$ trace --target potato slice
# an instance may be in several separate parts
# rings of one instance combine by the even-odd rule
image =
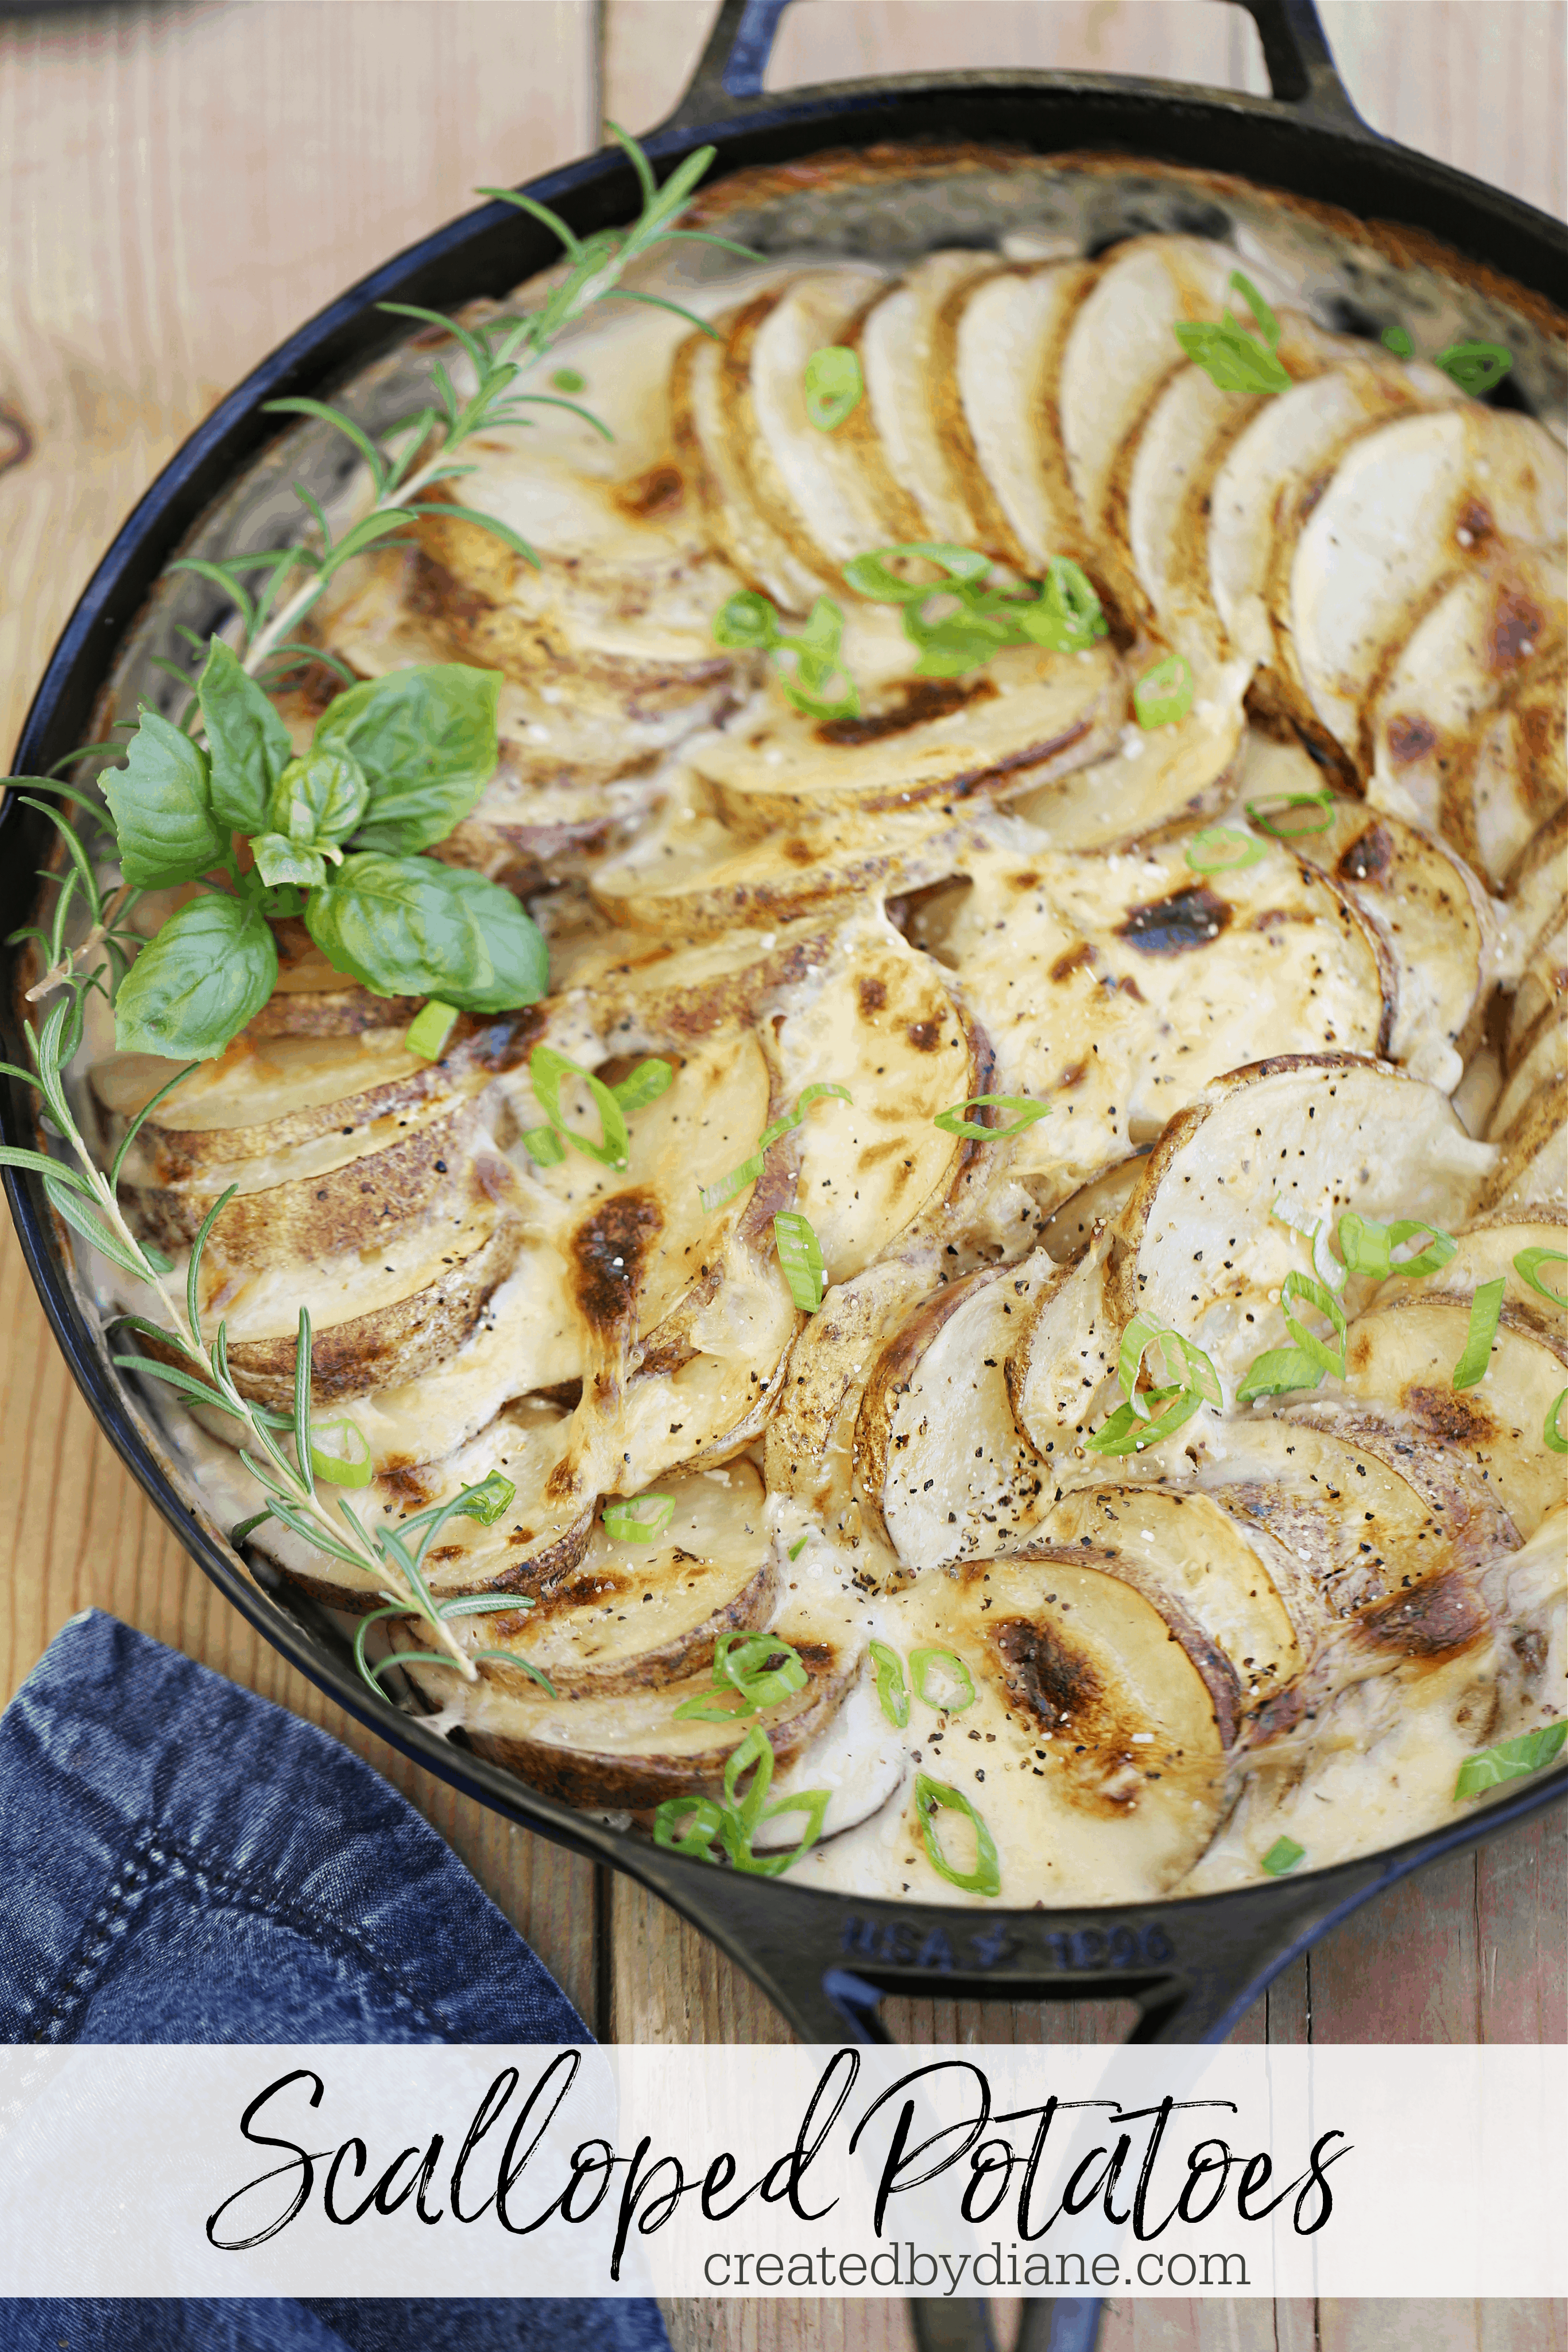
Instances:
[[[1500,964],[1505,974],[1516,976],[1528,956],[1529,948],[1541,934],[1551,914],[1563,899],[1568,871],[1568,809],[1566,805],[1545,822],[1518,856],[1505,879],[1504,893],[1509,902],[1509,924]]]
[[[1071,480],[1061,435],[1056,395],[1064,343],[1076,310],[1101,273],[1097,265],[1074,257],[981,274],[959,288],[953,318],[954,350],[951,373],[944,387],[949,462],[961,475],[963,500],[985,530],[980,545],[996,545],[1030,576],[1040,576],[1052,555],[1067,556],[1093,569],[1094,554]],[[954,393],[965,432],[957,435],[950,405]]]
[[[1106,1485],[1074,1489],[1047,1512],[1039,1529],[1040,1540],[1058,1547],[1092,1547],[1115,1573],[1165,1611],[1186,1616],[1228,1660],[1236,1679],[1243,1709],[1298,1672],[1302,1657],[1291,1620],[1263,1556],[1221,1502],[1200,1491],[1177,1491],[1149,1486]]]
[[[806,1320],[786,1361],[778,1408],[766,1431],[765,1469],[768,1490],[804,1501],[825,1520],[838,1520],[849,1512],[859,1522],[852,1490],[855,1432],[861,1396],[881,1347],[919,1300],[936,1291],[944,1278],[937,1252],[926,1243],[887,1256],[857,1277],[827,1291],[820,1312]]]
[[[1264,402],[1232,446],[1212,485],[1208,532],[1209,583],[1215,606],[1235,649],[1270,674],[1270,702],[1287,693],[1291,676],[1288,642],[1276,629],[1273,610],[1276,574],[1285,573],[1304,509],[1329,469],[1357,437],[1395,418],[1427,407],[1452,405],[1460,398],[1452,382],[1436,368],[1409,366],[1364,346],[1355,357]]]
[[[1568,526],[1568,457],[1532,418],[1469,404],[1460,408],[1406,418],[1364,436],[1346,453],[1301,530],[1291,571],[1290,610],[1295,654],[1309,697],[1321,723],[1365,772],[1371,768],[1370,708],[1380,673],[1442,583],[1477,562],[1500,534],[1545,550],[1562,540]]]
[[[1088,530],[1120,601],[1135,610],[1138,591],[1120,520],[1124,515],[1124,487],[1135,435],[1157,393],[1187,362],[1172,330],[1180,321],[1218,320],[1228,299],[1228,278],[1240,259],[1232,247],[1187,235],[1134,238],[1116,251],[1077,310],[1062,357],[1060,383],[1061,428],[1071,480]],[[1266,299],[1280,302],[1287,289],[1268,269],[1254,262],[1249,272]]]
[[[1224,801],[1243,734],[1246,666],[1234,662],[1197,671],[1194,706],[1181,720],[1149,730],[1128,724],[1114,752],[1093,764],[1067,772],[1011,803],[1012,812],[1029,820],[1052,850],[1115,850],[1164,837],[1179,825],[1203,820]],[[1154,664],[1157,650],[1150,647],[1131,660],[1134,677]]]
[[[1568,1196],[1568,1076],[1559,1064],[1527,1107],[1519,1112],[1500,1144],[1500,1157],[1476,1202],[1479,1213],[1530,1212],[1539,1205],[1563,1205]]]
[[[1511,1131],[1529,1117],[1539,1099],[1547,1093],[1568,1067],[1568,1027],[1552,1013],[1540,1019],[1529,1034],[1529,1040],[1514,1069],[1499,1092],[1487,1128],[1488,1138],[1505,1146],[1511,1140]]]
[[[822,982],[778,1022],[775,1043],[783,1096],[793,1102],[813,1083],[844,1086],[852,1099],[820,1098],[810,1106],[801,1129],[796,1205],[808,1216],[820,1241],[829,1283],[848,1280],[884,1252],[928,1204],[946,1192],[970,1155],[962,1139],[934,1124],[938,1115],[990,1087],[990,1068],[941,972],[878,915],[845,924]]]
[[[515,1616],[497,1614],[456,1621],[459,1638],[469,1652],[504,1650],[544,1672],[562,1696],[597,1696],[666,1685],[711,1660],[716,1640],[725,1633],[762,1629],[775,1613],[779,1581],[773,1547],[766,1528],[762,1479],[748,1463],[737,1462],[728,1469],[664,1477],[660,1490],[675,1507],[670,1522],[651,1543],[618,1540],[608,1533],[601,1508],[588,1549],[575,1569]],[[481,1665],[486,1679],[501,1689],[527,1696],[538,1685],[497,1658]]]
[[[763,1730],[774,1750],[776,1769],[785,1767],[830,1724],[860,1672],[861,1648],[827,1633],[799,1612],[787,1612],[774,1629],[796,1647],[809,1674],[806,1686],[756,1716],[730,1725],[678,1720],[677,1710],[686,1700],[714,1696],[709,1672],[653,1685],[551,1699],[535,1687],[514,1691],[484,1675],[477,1690],[463,1690],[464,1729],[476,1753],[510,1769],[549,1797],[584,1808],[648,1810],[670,1798],[719,1792],[727,1759],[753,1727]],[[456,1668],[411,1664],[407,1671],[427,1698],[440,1706],[453,1703],[460,1688]],[[413,1638],[398,1630],[394,1645],[406,1649]]]
[[[1493,968],[1498,927],[1491,901],[1469,868],[1441,839],[1388,810],[1374,816],[1361,802],[1335,797],[1325,829],[1292,838],[1291,852],[1327,872],[1376,929],[1396,968],[1396,1014],[1386,1049],[1391,1059],[1414,1066],[1416,1074],[1452,1084],[1457,1072],[1447,1048],[1465,1032]],[[1299,745],[1275,741],[1250,731],[1238,782],[1238,800],[1259,802],[1276,794],[1322,791],[1322,772]]]
[[[1469,1315],[1468,1300],[1412,1297],[1373,1310],[1352,1324],[1346,1349],[1346,1387],[1353,1395],[1406,1417],[1414,1429],[1442,1439],[1481,1466],[1500,1503],[1526,1538],[1564,1491],[1563,1459],[1548,1451],[1541,1436],[1549,1406],[1568,1382],[1568,1341],[1547,1333],[1523,1308],[1504,1302],[1487,1372],[1479,1385],[1458,1391],[1451,1377],[1466,1344]]]
[[[1277,1300],[1285,1274],[1308,1268],[1301,1235],[1270,1213],[1277,1199],[1307,1223],[1352,1209],[1378,1221],[1427,1216],[1448,1231],[1463,1222],[1491,1150],[1467,1138],[1439,1091],[1375,1064],[1339,1056],[1289,1055],[1232,1072],[1211,1086],[1200,1102],[1173,1121],[1150,1154],[1144,1178],[1117,1226],[1110,1296],[1119,1325],[1140,1310],[1180,1329],[1209,1353],[1228,1396],[1256,1354],[1289,1342]]]
[[[1425,824],[1441,824],[1445,785],[1473,730],[1496,706],[1507,688],[1560,646],[1568,629],[1562,562],[1532,546],[1505,541],[1487,542],[1475,563],[1459,573],[1416,625],[1379,688],[1370,715],[1374,765],[1367,790],[1373,802],[1407,814],[1406,794]]]
[[[1468,1303],[1479,1285],[1501,1276],[1506,1282],[1505,1300],[1560,1336],[1568,1337],[1568,1306],[1553,1305],[1521,1278],[1513,1263],[1518,1254],[1537,1247],[1568,1255],[1568,1207],[1543,1205],[1527,1217],[1507,1213],[1480,1220],[1458,1237],[1457,1254],[1441,1267],[1425,1278],[1394,1275],[1378,1287],[1372,1303],[1378,1307],[1404,1298],[1457,1297]],[[1563,1294],[1564,1269],[1547,1264],[1537,1277]]]
[[[1005,1360],[1038,1290],[1065,1277],[1042,1250],[1017,1265],[982,1269],[940,1290],[922,1305],[879,1355],[867,1380],[857,1421],[858,1483],[904,1566],[915,1570],[935,1568],[988,1549],[1034,1525],[1050,1498],[1043,1461],[1015,1423],[1006,1383]]]
[[[1512,1072],[1534,1040],[1543,1017],[1557,1017],[1563,998],[1568,992],[1568,898],[1561,898],[1531,946],[1509,1014],[1506,1036],[1505,1067]]]
[[[1017,1425],[1043,1458],[1056,1498],[1071,1487],[1103,1481],[1107,1465],[1101,1456],[1084,1452],[1084,1441],[1100,1425],[1118,1391],[1113,1388],[1123,1321],[1109,1294],[1109,1260],[1117,1237],[1114,1226],[1103,1232],[1061,1281],[1040,1285],[1026,1322],[1005,1360],[1004,1375]],[[1179,1478],[1187,1471],[1186,1450],[1196,1433],[1190,1423],[1167,1438],[1130,1458],[1131,1475]]]
[[[955,444],[948,396],[953,354],[952,304],[968,289],[1001,268],[999,256],[960,249],[929,253],[906,272],[901,282],[871,305],[861,325],[859,341],[867,399],[889,471],[921,520],[921,528],[906,536],[977,548],[1010,562],[1017,551],[1009,536],[1000,542],[984,536],[990,516],[967,495],[970,480]]]
[[[1472,862],[1499,887],[1542,823],[1568,801],[1568,749],[1565,745],[1565,708],[1568,704],[1568,660],[1560,649],[1554,658],[1533,667],[1507,696],[1499,710],[1476,733],[1463,756],[1455,761],[1443,803],[1442,829]]]
[[[804,563],[832,580],[854,555],[922,536],[919,511],[886,468],[878,439],[862,408],[833,431],[813,425],[806,409],[805,375],[812,353],[825,346],[851,343],[861,314],[885,287],[885,272],[870,266],[844,266],[809,271],[790,280],[766,310],[757,305],[751,328],[732,337],[728,362],[737,428],[747,435],[753,484],[768,514]]]
[[[1073,1193],[1040,1226],[1040,1244],[1058,1265],[1074,1265],[1081,1259],[1101,1232],[1121,1213],[1142,1175],[1143,1154],[1118,1160]]]
[[[727,342],[747,332],[768,310],[771,298],[765,294],[721,316],[715,323],[728,341],[719,342],[695,332],[678,349],[669,379],[674,445],[684,476],[695,482],[710,539],[746,583],[769,596],[786,613],[804,614],[819,595],[832,593],[833,582],[802,560],[761,499],[748,462],[745,441],[735,430],[736,378],[730,367]]]
[[[859,717],[821,721],[792,708],[776,689],[760,718],[693,749],[694,766],[714,792],[720,814],[746,838],[833,812],[897,813],[927,803],[954,804],[972,799],[1006,800],[1103,756],[1122,723],[1125,694],[1114,656],[1104,643],[1079,654],[1056,655],[1028,646],[1005,650],[980,672],[955,680],[911,680],[881,695]]]
[[[1373,1408],[1315,1401],[1279,1413],[1254,1413],[1211,1431],[1197,1473],[1199,1485],[1235,1522],[1264,1559],[1305,1649],[1314,1646],[1324,1629],[1429,1578],[1464,1570],[1518,1542],[1517,1534],[1492,1491],[1463,1455],[1436,1438],[1396,1424]]]
[[[907,1735],[889,1725],[864,1670],[828,1724],[769,1783],[769,1805],[780,1804],[787,1798],[823,1789],[829,1794],[818,1842],[795,1870],[802,1883],[810,1883],[824,1843],[882,1811],[907,1780],[911,1767]],[[797,1845],[806,1822],[802,1813],[787,1811],[759,1823],[752,1840],[754,1852],[764,1853]]]

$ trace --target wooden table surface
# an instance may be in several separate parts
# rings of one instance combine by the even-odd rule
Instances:
[[[0,755],[10,749],[51,644],[113,528],[197,419],[283,334],[368,267],[467,206],[477,184],[517,181],[597,144],[602,117],[645,129],[674,102],[714,9],[710,0],[221,0],[214,5],[0,22]],[[787,2029],[749,1983],[654,1899],[461,1800],[340,1716],[264,1645],[208,1586],[100,1438],[51,1342],[6,1221],[0,1221],[0,1444],[6,1508],[0,1521],[0,1699],[17,1685],[67,1616],[100,1606],[326,1727],[368,1758],[420,1807],[543,1957],[600,2035],[627,2040],[776,2040]],[[1282,1979],[1240,2029],[1252,2041],[1525,2041],[1565,2038],[1565,1822],[1562,1813],[1422,1874],[1362,1912]],[[1561,0],[1323,0],[1322,14],[1353,93],[1377,128],[1563,212],[1565,10]],[[1264,89],[1252,25],[1218,0],[810,0],[785,18],[772,84],[925,66],[1057,62]],[[1134,2303],[1112,2308],[1103,2352],[1562,2352],[1568,2335],[1561,2305]],[[911,2339],[899,2305],[728,2301],[681,2305],[670,2313],[678,2352],[904,2352]],[[967,2003],[909,2005],[896,2022],[909,2038],[1094,2039],[1119,2030],[1110,2004],[1040,2011]]]

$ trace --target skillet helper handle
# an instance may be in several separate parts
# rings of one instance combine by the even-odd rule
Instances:
[[[1372,135],[1357,112],[1336,68],[1314,0],[1232,0],[1253,17],[1261,39],[1272,98],[1299,119],[1354,131],[1364,138]],[[791,0],[723,0],[692,80],[674,112],[659,129],[664,132],[721,123],[763,95],[764,77],[780,21]]]

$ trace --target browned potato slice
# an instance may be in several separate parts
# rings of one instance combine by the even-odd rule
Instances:
[[[675,448],[684,475],[695,482],[710,538],[745,581],[770,597],[784,612],[804,614],[819,595],[833,593],[834,582],[801,558],[761,499],[748,462],[745,437],[734,430],[737,380],[727,344],[695,332],[679,348],[673,366],[670,389]],[[731,344],[747,335],[770,307],[771,298],[763,293],[716,321]]]
[[[996,532],[999,518],[986,500],[970,496],[975,478],[965,463],[967,435],[955,433],[958,406],[952,395],[955,311],[967,291],[1001,268],[999,256],[963,249],[928,253],[866,311],[858,337],[869,406],[889,472],[919,520],[917,528],[898,536],[979,548],[1008,562],[1021,552],[1009,531]]]
[[[1092,1547],[1107,1556],[1111,1570],[1144,1593],[1158,1608],[1191,1620],[1230,1664],[1245,1706],[1297,1672],[1302,1657],[1291,1620],[1260,1549],[1248,1540],[1241,1522],[1207,1494],[1145,1486],[1105,1486],[1074,1489],[1047,1512],[1039,1530],[1040,1540],[1060,1547]]]
[[[986,273],[966,283],[944,308],[942,325],[954,341],[951,372],[939,384],[949,464],[959,472],[963,497],[983,526],[982,546],[996,546],[1031,577],[1042,574],[1051,555],[1067,556],[1093,568],[1094,555],[1070,478],[1061,441],[1056,395],[1062,352],[1073,317],[1102,269],[1075,257]]]
[[[980,1811],[1001,1852],[1001,1900],[1024,1905],[1071,1884],[1096,1903],[1167,1885],[1202,1852],[1220,1813],[1221,1710],[1234,1704],[1234,1681],[1219,1654],[1186,1621],[1167,1616],[1092,1553],[1038,1545],[1022,1553],[973,1560],[955,1574],[924,1578],[894,1606],[904,1641],[951,1648],[968,1664],[980,1697],[949,1726],[940,1745],[922,1739],[926,1771],[957,1787]],[[963,1857],[962,1826],[949,1811],[936,1822],[945,1850]],[[923,1896],[942,1884],[922,1861],[916,1880]]]
[[[1175,826],[1205,819],[1222,804],[1243,736],[1244,667],[1235,663],[1198,671],[1194,706],[1182,720],[1150,730],[1128,725],[1115,751],[1094,765],[1071,771],[1012,803],[1013,811],[1037,827],[1051,848],[1063,850],[1114,850],[1166,836]],[[1159,648],[1148,647],[1131,657],[1134,677],[1159,658]]]
[[[1005,1360],[1005,1378],[1017,1424],[1045,1460],[1047,1476],[1055,1493],[1105,1476],[1105,1463],[1083,1451],[1083,1441],[1102,1422],[1112,1401],[1123,1321],[1108,1297],[1110,1256],[1116,1243],[1116,1227],[1104,1230],[1061,1281],[1040,1284],[1027,1320]],[[1191,1425],[1130,1459],[1140,1475],[1181,1475]]]
[[[767,1430],[765,1468],[768,1490],[804,1500],[826,1518],[837,1518],[852,1506],[852,1452],[859,1402],[879,1349],[919,1300],[937,1290],[943,1276],[936,1251],[927,1248],[903,1251],[873,1265],[857,1278],[827,1290],[821,1310],[805,1321],[786,1362],[778,1409]]]
[[[1465,1457],[1435,1438],[1395,1425],[1371,1408],[1314,1401],[1278,1414],[1259,1414],[1228,1423],[1215,1437],[1198,1469],[1199,1481],[1265,1559],[1303,1645],[1314,1645],[1324,1628],[1426,1580],[1474,1564],[1517,1542],[1517,1534],[1491,1491]]]
[[[1501,1143],[1500,1157],[1477,1200],[1477,1209],[1483,1213],[1509,1211],[1528,1213],[1537,1204],[1563,1205],[1568,1196],[1568,1074],[1560,1065],[1545,1081],[1536,1097],[1518,1112]]]
[[[1439,838],[1389,810],[1373,814],[1363,803],[1337,796],[1325,830],[1300,835],[1290,845],[1297,856],[1328,872],[1385,940],[1396,970],[1396,1015],[1387,1048],[1390,1057],[1437,1077],[1443,1046],[1463,1034],[1492,971],[1497,926],[1492,904],[1465,863]],[[1310,793],[1322,789],[1322,772],[1299,745],[1277,742],[1253,731],[1238,778],[1238,800],[1261,801],[1276,794]]]
[[[1543,1018],[1559,1016],[1563,997],[1568,992],[1568,899],[1561,898],[1532,942],[1509,1015],[1504,1066],[1511,1072],[1535,1038]]]
[[[1040,1245],[1059,1265],[1075,1265],[1103,1230],[1121,1213],[1141,1176],[1143,1154],[1118,1161],[1073,1192],[1040,1227]]]
[[[1532,943],[1542,935],[1550,917],[1563,899],[1568,866],[1568,809],[1567,805],[1547,820],[1519,856],[1505,880],[1505,895],[1508,899],[1508,950],[1521,966]]]
[[[595,947],[587,947],[574,960],[570,984],[591,998],[594,1021],[617,1051],[653,1051],[662,1045],[681,1046],[717,1032],[751,1025],[759,1012],[799,983],[810,983],[832,955],[835,934],[831,922],[821,916],[759,938],[737,931],[684,947],[624,932]]]
[[[1375,1064],[1346,1056],[1291,1055],[1235,1071],[1216,1081],[1200,1102],[1174,1119],[1150,1154],[1143,1180],[1119,1223],[1110,1289],[1118,1326],[1141,1309],[1197,1341],[1212,1356],[1228,1397],[1256,1354],[1289,1340],[1276,1301],[1286,1273],[1308,1268],[1301,1235],[1270,1213],[1278,1199],[1307,1223],[1350,1209],[1382,1222],[1419,1215],[1449,1231],[1465,1221],[1476,1185],[1492,1153],[1465,1135],[1445,1097],[1436,1089]]]
[[[773,1748],[776,1768],[787,1766],[830,1723],[860,1671],[861,1650],[788,1612],[775,1629],[797,1648],[808,1671],[807,1686],[756,1716],[730,1725],[677,1720],[677,1708],[687,1700],[714,1695],[708,1671],[674,1681],[552,1699],[535,1686],[517,1690],[491,1678],[482,1666],[478,1689],[465,1691],[464,1727],[475,1749],[562,1802],[588,1808],[646,1811],[673,1797],[718,1793],[727,1759],[753,1727],[762,1729]],[[456,1668],[416,1664],[407,1669],[423,1694],[439,1706],[453,1703],[460,1688]],[[413,1636],[398,1632],[397,1647],[411,1647]]]
[[[1568,1341],[1550,1335],[1519,1307],[1503,1304],[1487,1372],[1479,1385],[1456,1391],[1451,1378],[1466,1344],[1469,1316],[1468,1301],[1411,1297],[1361,1316],[1351,1327],[1346,1348],[1346,1384],[1352,1395],[1407,1418],[1415,1430],[1444,1440],[1481,1466],[1500,1501],[1523,1536],[1529,1537],[1564,1490],[1563,1459],[1546,1449],[1542,1434],[1548,1409],[1568,1381]]]
[[[778,1599],[779,1575],[765,1522],[763,1482],[749,1463],[738,1462],[727,1470],[665,1476],[660,1489],[674,1505],[674,1517],[652,1543],[618,1540],[609,1535],[601,1508],[588,1549],[574,1570],[516,1616],[496,1614],[458,1621],[460,1638],[468,1651],[505,1650],[541,1670],[563,1696],[595,1696],[665,1685],[711,1659],[716,1639],[727,1632],[761,1629],[770,1621]],[[499,1688],[526,1696],[538,1686],[525,1674],[492,1658],[481,1669]]]
[[[747,838],[832,811],[897,812],[924,803],[1007,799],[1105,754],[1124,717],[1124,690],[1113,653],[1103,642],[1086,653],[1054,655],[1028,646],[1006,650],[977,673],[955,680],[915,680],[876,695],[859,717],[819,721],[792,708],[776,688],[761,718],[695,749],[694,765],[712,788],[722,816]]]
[[[1544,820],[1568,801],[1568,746],[1565,742],[1565,713],[1568,709],[1568,661],[1560,646],[1553,658],[1535,666],[1510,689],[1499,709],[1478,726],[1449,770],[1440,821],[1443,833],[1497,888]]]
[[[1005,1360],[1038,1289],[1062,1281],[1062,1272],[1040,1250],[1017,1265],[984,1268],[942,1289],[920,1307],[877,1358],[867,1381],[857,1420],[858,1484],[905,1568],[921,1570],[968,1557],[1032,1526],[1050,1499],[1044,1465],[1014,1420],[1006,1383]]]
[[[1507,1144],[1512,1129],[1528,1117],[1535,1102],[1560,1077],[1568,1063],[1568,1029],[1552,1009],[1539,1016],[1511,1076],[1500,1086],[1490,1110],[1486,1131],[1490,1139]]]

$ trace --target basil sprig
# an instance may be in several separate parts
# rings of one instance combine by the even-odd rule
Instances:
[[[866,600],[902,605],[904,633],[919,652],[916,677],[955,677],[981,666],[1004,648],[1030,643],[1058,653],[1085,650],[1108,631],[1097,593],[1082,568],[1069,559],[1051,557],[1043,581],[988,585],[995,565],[984,552],[946,543],[914,542],[891,546],[853,559],[842,572],[847,584]],[[944,576],[936,583],[894,567],[912,559],[935,567]]]

